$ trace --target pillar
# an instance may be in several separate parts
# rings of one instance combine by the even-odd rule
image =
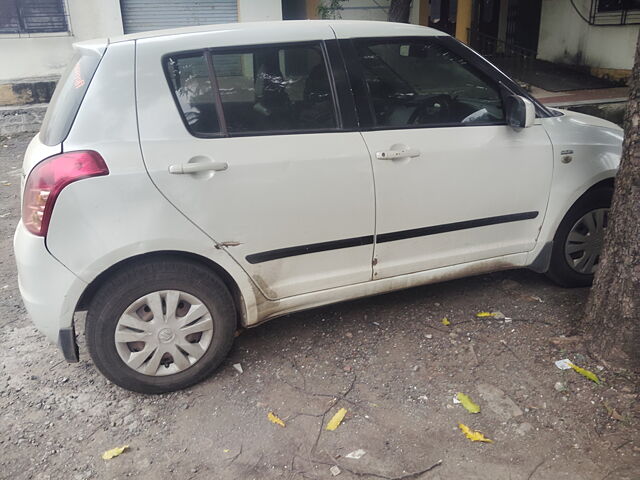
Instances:
[[[468,29],[471,28],[472,14],[472,0],[457,0],[456,28],[455,37],[459,40],[465,43],[468,43]]]

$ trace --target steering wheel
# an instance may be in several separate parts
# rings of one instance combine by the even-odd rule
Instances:
[[[441,94],[424,98],[411,115],[408,120],[408,124],[430,123],[434,123],[433,120],[448,122],[450,119],[452,100],[451,96],[445,94]],[[429,120],[425,122],[425,116]]]

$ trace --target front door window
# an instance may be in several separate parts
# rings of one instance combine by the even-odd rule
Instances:
[[[501,95],[498,86],[478,72],[465,60],[436,43],[426,39],[382,40],[357,40],[355,44],[369,90],[377,128],[476,125],[487,125],[504,124],[504,114]]]

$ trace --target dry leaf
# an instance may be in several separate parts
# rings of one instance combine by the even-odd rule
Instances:
[[[475,404],[471,399],[471,398],[463,393],[457,392],[457,398],[464,408],[469,412],[474,414],[476,413],[480,413],[481,410],[479,405]]]
[[[612,418],[619,421],[625,421],[624,417],[614,408],[610,407],[606,402],[602,402],[609,415]]]
[[[102,455],[102,459],[107,460],[111,459],[122,454],[123,452],[129,448],[128,444],[123,446],[122,447],[118,447],[105,451]]]
[[[272,412],[269,412],[268,414],[268,418],[271,422],[284,428],[286,426],[283,420],[282,420],[276,415]]]
[[[597,375],[590,371],[583,368],[579,367],[572,363],[569,363],[569,365],[573,370],[582,375],[588,379],[596,383],[597,384],[601,384],[601,380],[597,377]]]
[[[477,431],[472,430],[467,426],[459,422],[458,426],[468,439],[474,442],[480,442],[493,443],[493,441],[487,438],[481,433]]]
[[[331,419],[328,423],[326,427],[326,430],[333,431],[338,427],[344,418],[347,412],[346,408],[341,408]]]
[[[478,318],[482,318],[491,317],[495,316],[490,312],[480,312],[475,315]]]
[[[447,317],[444,317],[441,321],[442,324],[446,326],[450,325],[451,322],[449,321]]]

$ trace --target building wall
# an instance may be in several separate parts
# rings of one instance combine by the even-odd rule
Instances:
[[[554,62],[588,66],[597,71],[615,76],[615,70],[627,70],[632,68],[634,59],[635,45],[640,27],[639,25],[616,26],[594,26],[590,25],[579,17],[568,0],[543,0],[538,52],[538,58]],[[575,4],[582,13],[588,14],[591,0],[575,0]]]
[[[122,34],[122,24],[118,0],[67,0],[70,34],[66,33],[52,34],[33,34],[29,37],[13,35],[0,35],[0,63],[3,67],[0,71],[0,81],[15,80],[25,78],[58,76],[66,65],[72,55],[72,43],[79,41]]]
[[[123,29],[119,0],[67,0],[70,27],[71,33],[49,34],[33,34],[29,37],[14,35],[0,35],[0,83],[14,82],[26,79],[57,77],[61,73],[73,54],[72,43],[89,39],[123,35]],[[238,0],[239,19],[244,22],[262,20],[282,20],[281,0]]]
[[[240,22],[263,21],[282,20],[282,4],[281,0],[238,0],[238,17]]]

